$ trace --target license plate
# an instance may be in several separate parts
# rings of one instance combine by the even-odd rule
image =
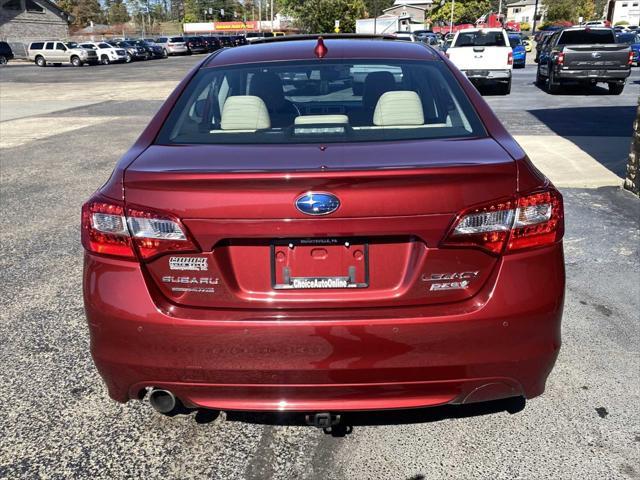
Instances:
[[[271,265],[272,287],[276,289],[287,289],[310,290],[367,288],[369,284],[369,244],[359,239],[329,238],[309,239],[279,240],[271,242]]]

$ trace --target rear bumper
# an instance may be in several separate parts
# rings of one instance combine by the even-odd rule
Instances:
[[[451,309],[451,314],[429,315],[430,307],[389,309],[381,313],[343,310],[330,320],[290,318],[291,312],[283,311],[280,319],[260,319],[261,311],[207,311],[190,317],[189,309],[155,304],[138,264],[86,255],[84,278],[85,307],[91,336],[91,353],[113,399],[122,402],[139,397],[148,385],[171,390],[188,406],[229,410],[302,411],[361,410],[418,407],[492,400],[513,396],[534,397],[541,394],[559,351],[564,291],[564,264],[561,244],[505,258],[481,293]]]
[[[580,81],[585,80],[602,82],[623,81],[630,75],[630,69],[618,70],[567,70],[561,69],[556,71],[556,79],[563,80],[571,80]]]
[[[463,72],[471,81],[476,82],[480,82],[505,81],[511,79],[512,72],[509,68],[505,70],[463,70]]]

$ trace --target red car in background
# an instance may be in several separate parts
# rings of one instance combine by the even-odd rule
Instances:
[[[114,401],[124,402],[150,394],[151,405],[165,414],[180,406],[228,410],[316,412],[315,423],[333,422],[335,412],[432,406],[541,395],[559,351],[565,277],[563,255],[563,203],[559,191],[535,168],[471,84],[442,54],[425,45],[380,38],[330,38],[267,42],[217,51],[200,62],[176,88],[104,185],[82,207],[82,241],[85,249],[84,296],[94,361]]]

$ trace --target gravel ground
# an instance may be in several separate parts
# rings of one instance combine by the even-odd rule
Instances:
[[[215,415],[205,411],[165,418],[155,413],[145,401],[120,405],[109,400],[90,358],[81,295],[82,250],[79,241],[79,213],[82,202],[107,178],[117,157],[128,148],[159,104],[156,100],[108,101],[47,114],[43,118],[103,117],[101,123],[91,123],[70,133],[54,134],[0,150],[0,239],[1,243],[0,322],[0,478],[108,478],[323,479],[640,479],[640,376],[640,200],[616,188],[584,190],[564,189],[567,223],[566,244],[567,286],[562,350],[544,395],[527,403],[525,410],[510,415],[506,402],[458,409],[453,407],[347,416],[348,429],[333,436],[300,424],[299,417],[260,414]],[[489,99],[510,128],[543,128],[533,117],[522,119],[521,110],[558,108],[541,102],[529,104],[539,94],[527,91],[534,70],[526,69],[517,88],[526,91],[521,102],[495,97]],[[13,67],[10,74],[0,73],[0,89],[19,89],[23,83],[45,81],[33,67]],[[172,59],[154,64],[152,74],[160,80],[177,80],[193,59]],[[140,66],[113,66],[114,79],[145,71]],[[105,82],[98,69],[113,74],[110,66],[87,71],[96,82]],[[58,69],[69,83],[77,80],[78,70]],[[598,105],[612,98],[595,95],[580,101]],[[569,94],[556,102],[576,100]]]

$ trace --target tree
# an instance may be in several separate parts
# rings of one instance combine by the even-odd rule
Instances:
[[[127,8],[123,1],[124,0],[110,0],[108,7],[108,22],[111,24],[119,24],[128,22],[130,18]],[[104,6],[107,6],[106,2]]]
[[[73,11],[75,7],[75,3],[77,3],[73,0],[57,0],[56,4],[59,7],[64,11],[71,14]]]
[[[283,2],[284,11],[294,17],[300,29],[309,33],[332,33],[334,30],[334,22],[339,19],[341,32],[355,32],[355,20],[364,17],[366,8],[363,0],[317,0],[313,1],[303,0],[287,0]]]
[[[365,17],[373,17],[380,16],[385,9],[389,8],[394,5],[394,0],[364,0],[365,8]]]
[[[573,0],[548,0],[547,5],[546,20],[550,22],[567,21],[572,22],[577,20],[576,2]]]
[[[101,23],[104,18],[103,12],[100,3],[96,0],[74,0],[75,4],[71,12],[74,17],[73,25],[84,27],[90,24],[91,20],[95,23]]]
[[[491,1],[487,0],[455,0],[453,20],[454,24],[465,23],[469,23],[473,24],[479,17],[492,10]],[[450,23],[451,19],[451,3],[450,1],[433,9],[430,15],[431,22],[442,22],[446,24]]]

